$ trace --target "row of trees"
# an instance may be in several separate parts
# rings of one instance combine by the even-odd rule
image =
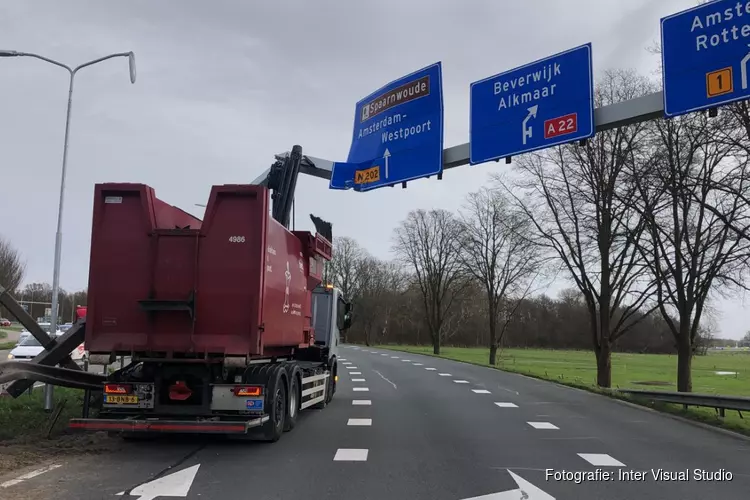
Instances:
[[[27,310],[33,318],[43,317],[46,309],[51,307],[52,287],[47,283],[31,283],[21,288],[26,267],[19,251],[7,240],[0,237],[0,284],[13,295],[16,300],[28,306]],[[87,291],[71,292],[60,289],[58,299],[60,307],[60,319],[66,321],[72,321],[74,317],[75,307],[81,305],[87,305]],[[0,306],[0,317],[13,319],[5,307]]]
[[[351,333],[369,341],[387,339],[397,341],[407,329],[409,341],[429,339],[436,354],[444,342],[468,343],[470,332],[490,350],[490,363],[495,363],[497,350],[505,336],[515,345],[541,345],[554,339],[554,346],[578,347],[585,331],[597,362],[597,383],[605,388],[611,386],[611,354],[614,349],[662,351],[675,350],[678,355],[677,383],[679,391],[692,391],[691,360],[706,334],[706,313],[712,297],[745,289],[750,260],[750,108],[745,101],[722,108],[717,117],[704,113],[627,125],[600,132],[587,142],[567,145],[515,158],[512,175],[495,175],[490,186],[470,195],[464,208],[456,214],[441,209],[412,211],[394,232],[395,262],[378,262],[347,239],[337,239],[335,260],[330,264],[330,278],[360,305],[356,310],[361,321]],[[631,71],[612,71],[605,74],[596,90],[596,107],[636,98],[653,90],[653,84]],[[568,279],[575,287],[558,301],[532,295],[556,277]],[[394,313],[406,309],[395,332]]]

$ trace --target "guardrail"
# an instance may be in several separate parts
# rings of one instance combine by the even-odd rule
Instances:
[[[715,409],[720,417],[725,417],[725,410],[736,410],[739,414],[740,418],[744,418],[741,411],[750,411],[750,398],[746,397],[676,392],[619,389],[617,392],[635,397],[649,400],[683,405],[686,409],[690,406],[703,407],[710,407]]]

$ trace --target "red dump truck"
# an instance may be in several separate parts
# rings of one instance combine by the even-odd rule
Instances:
[[[325,407],[336,391],[338,342],[351,321],[350,307],[337,288],[321,283],[324,263],[332,258],[331,235],[287,230],[284,218],[269,213],[272,198],[268,188],[261,185],[213,185],[203,221],[156,198],[153,188],[140,184],[97,184],[95,189],[85,341],[91,364],[109,365],[123,355],[132,361],[111,375],[103,386],[103,402],[96,418],[71,419],[70,428],[124,433],[169,432],[238,434],[273,441],[295,426],[299,411],[312,406]]]

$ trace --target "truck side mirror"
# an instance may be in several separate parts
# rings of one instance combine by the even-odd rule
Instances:
[[[344,317],[343,325],[343,329],[346,330],[350,328],[352,323],[352,318],[351,313],[347,312]]]

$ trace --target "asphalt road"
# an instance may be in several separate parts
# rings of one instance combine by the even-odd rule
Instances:
[[[125,445],[120,453],[90,456],[50,463],[53,468],[37,467],[0,479],[0,498],[104,499],[109,498],[152,500],[158,498],[218,499],[257,499],[460,500],[494,494],[482,500],[596,500],[653,499],[686,500],[713,498],[746,500],[750,489],[750,442],[596,395],[516,375],[440,359],[388,351],[349,347],[342,349],[339,388],[327,409],[303,411],[296,429],[274,444],[230,442],[214,439],[174,439]],[[556,479],[550,473],[588,472],[593,476],[582,482]],[[695,468],[709,473],[724,470],[723,481],[698,481],[693,478]],[[670,474],[688,471],[688,480],[654,480],[651,473],[660,469]],[[627,480],[619,474],[645,471],[645,478]]]

